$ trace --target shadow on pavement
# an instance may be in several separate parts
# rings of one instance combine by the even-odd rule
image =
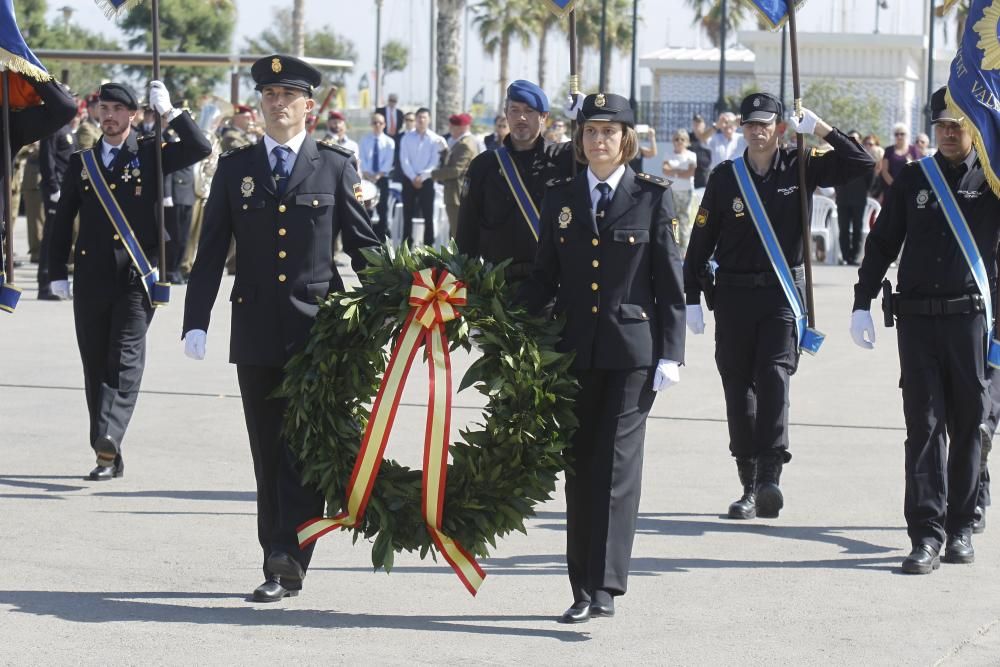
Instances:
[[[251,502],[256,502],[256,492],[246,491],[181,490],[148,490],[144,491],[117,491],[99,492],[92,494],[95,496],[133,498],[156,498],[186,500],[222,501]]]
[[[80,480],[81,476],[49,476],[27,475],[5,475],[0,477],[0,485],[34,489],[55,493],[59,493],[79,491],[89,487],[83,486],[62,484],[45,480]]]
[[[556,617],[543,615],[416,615],[354,614],[327,610],[297,609],[286,606],[211,606],[210,600],[243,600],[245,594],[178,592],[97,592],[19,590],[15,591],[0,591],[0,605],[13,607],[12,611],[43,616],[50,616],[78,623],[143,622],[243,626],[290,626],[324,629],[343,628],[408,630],[554,639],[565,642],[589,641],[589,634],[577,631],[503,626],[498,624],[513,623],[555,624]],[[189,601],[183,604],[171,604],[163,600]]]

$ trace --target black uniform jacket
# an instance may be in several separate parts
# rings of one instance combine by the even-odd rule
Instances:
[[[307,136],[297,156],[284,194],[279,200],[264,142],[231,151],[220,158],[206,206],[201,241],[187,287],[183,331],[208,330],[211,309],[217,296],[231,237],[236,239],[236,276],[232,296],[231,363],[280,367],[305,344],[322,298],[345,287],[334,263],[334,239],[341,232],[345,251],[351,255],[355,271],[366,265],[358,249],[379,244],[355,188],[361,181],[352,164],[351,151],[319,143]]]
[[[753,223],[750,212],[737,183],[732,161],[727,160],[719,164],[711,174],[692,231],[684,266],[685,289],[688,304],[699,304],[701,289],[697,276],[713,253],[721,272],[736,273],[764,273],[773,271],[770,261]],[[754,172],[744,152],[744,158],[785,257],[791,267],[803,263],[801,209],[796,148],[778,148],[770,171],[763,178]],[[811,195],[816,186],[828,187],[843,184],[855,177],[868,173],[874,168],[874,161],[858,143],[834,128],[825,139],[834,150],[821,153],[813,149],[806,154],[806,174],[807,190]]]
[[[80,226],[74,254],[75,295],[86,297],[109,293],[121,274],[122,268],[131,264],[131,259],[88,179],[84,178],[83,162],[80,153],[73,153],[63,179],[60,199],[52,227],[52,241],[49,270],[52,281],[67,279],[67,263],[72,243],[74,217],[80,213]],[[103,170],[105,179],[146,256],[152,265],[157,265],[159,235],[154,210],[156,198],[155,141],[151,138],[137,139],[134,132],[130,132],[110,168]],[[163,173],[167,174],[203,159],[211,153],[211,146],[190,116],[185,111],[172,120],[170,124],[182,141],[164,145],[162,152]],[[99,141],[93,149],[99,166],[103,167],[102,147]]]
[[[39,154],[40,189],[45,200],[43,204],[47,207],[52,206],[49,196],[60,191],[62,181],[68,166],[71,157],[75,150],[75,142],[72,127],[67,124],[54,134],[40,141]]]
[[[902,250],[897,277],[899,293],[911,297],[949,297],[979,293],[974,277],[948,223],[938,199],[919,164],[912,162],[905,166],[888,191],[883,208],[866,242],[864,258],[855,290],[854,309],[867,310],[880,288],[880,282],[886,271]],[[962,175],[938,153],[935,157],[951,188],[969,226],[986,266],[992,291],[996,285],[997,244],[1000,239],[1000,199],[991,191],[978,159],[966,174]]]
[[[501,170],[495,152],[487,151],[475,157],[470,164],[463,186],[456,240],[460,252],[497,264],[509,258],[513,259],[507,275],[518,280],[530,275],[538,245],[532,230],[522,214]],[[514,151],[509,135],[504,141],[520,174],[525,188],[540,210],[549,180],[571,176],[573,167],[573,146],[571,142],[547,145],[540,136],[531,150]]]
[[[519,292],[531,311],[538,312],[555,296],[555,315],[565,314],[566,325],[558,350],[575,352],[575,369],[629,369],[654,367],[662,357],[681,363],[684,359],[685,329],[685,309],[679,252],[674,237],[675,218],[671,193],[666,180],[646,175],[638,176],[628,166],[599,227],[595,221],[586,171],[554,183],[545,197],[542,215],[542,234],[532,276]]]

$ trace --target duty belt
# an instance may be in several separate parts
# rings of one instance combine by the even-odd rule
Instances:
[[[893,295],[892,304],[892,313],[897,316],[915,315],[928,316],[957,315],[984,312],[985,308],[983,297],[979,294],[972,294],[949,298],[924,298],[902,297],[898,293]]]
[[[755,288],[776,286],[780,284],[777,274],[773,271],[769,271],[758,273],[728,273],[720,270],[715,273],[715,286],[728,286],[746,288]],[[803,282],[805,277],[804,267],[798,266],[792,268],[792,274],[796,283]]]

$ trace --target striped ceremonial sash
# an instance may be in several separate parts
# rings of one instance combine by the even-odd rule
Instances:
[[[494,151],[500,166],[501,171],[512,193],[525,221],[531,230],[534,238],[537,242],[540,232],[540,215],[537,207],[529,194],[506,146],[500,146]]]

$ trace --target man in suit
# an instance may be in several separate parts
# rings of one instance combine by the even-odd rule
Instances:
[[[38,285],[38,298],[42,300],[62,300],[59,296],[52,292],[49,285],[48,256],[51,233],[51,229],[60,197],[61,183],[75,148],[75,141],[71,125],[67,124],[57,132],[42,140],[39,149],[39,170],[40,178],[39,187],[44,214],[44,224],[40,247],[40,257],[37,275]]]
[[[261,142],[220,157],[206,208],[199,250],[188,282],[183,330],[186,355],[195,359],[204,359],[211,309],[217,295],[231,237],[236,240],[236,276],[232,296],[230,361],[236,364],[253,461],[257,488],[258,536],[263,553],[264,582],[252,594],[253,601],[272,602],[299,593],[314,547],[300,549],[296,535],[297,525],[324,512],[324,497],[318,489],[303,484],[298,464],[281,432],[288,400],[271,396],[283,380],[283,365],[305,345],[321,299],[344,286],[333,259],[333,243],[338,231],[357,271],[365,265],[360,249],[378,244],[361,201],[361,183],[347,149],[317,142],[306,133],[306,115],[314,109],[313,91],[321,82],[320,72],[300,59],[275,54],[256,61],[251,70],[260,98],[267,133]]]
[[[457,231],[461,194],[461,185],[471,162],[478,153],[478,143],[469,131],[472,121],[470,114],[463,113],[450,116],[449,121],[450,139],[448,148],[442,159],[440,166],[431,172],[431,178],[436,182],[441,182],[444,187],[444,198],[450,229],[450,236],[454,238]]]
[[[77,339],[82,359],[89,420],[89,443],[97,454],[97,465],[90,474],[90,480],[102,481],[123,475],[122,443],[135,406],[144,368],[146,334],[155,309],[142,255],[154,266],[158,255],[159,232],[155,214],[156,198],[155,139],[138,139],[132,125],[139,108],[136,94],[124,84],[108,83],[101,86],[99,108],[103,137],[93,149],[73,154],[61,185],[61,195],[51,226],[49,265],[52,292],[63,298],[69,298],[67,266],[73,241],[73,222],[79,213],[80,222],[74,257],[75,273],[74,314]],[[210,152],[210,147],[190,115],[172,108],[166,87],[159,80],[150,82],[150,103],[182,140],[162,147],[162,171],[167,174],[200,160]],[[105,207],[113,211],[120,209],[123,219],[114,224]],[[108,192],[111,200],[99,198],[98,192]],[[84,166],[93,157],[92,170]]]
[[[392,180],[403,181],[400,163],[400,141],[407,128],[404,112],[398,107],[398,95],[390,92],[387,105],[377,108],[375,112],[381,114],[386,121],[385,134],[395,142],[395,149],[393,159],[393,167]]]
[[[385,133],[385,119],[379,112],[371,115],[372,132],[362,137],[359,149],[359,159],[363,177],[376,185],[379,193],[376,209],[379,221],[375,231],[381,239],[387,238],[389,227],[389,176],[393,166],[393,156],[395,152],[395,141]]]

